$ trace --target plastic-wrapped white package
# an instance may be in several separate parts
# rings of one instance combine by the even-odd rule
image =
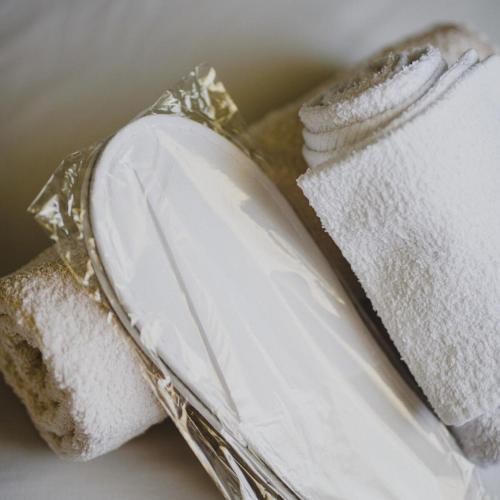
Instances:
[[[89,286],[97,275],[98,286],[94,291],[104,296],[142,351],[147,375],[166,409],[227,498],[471,499],[484,497],[473,466],[461,456],[447,430],[408,387],[367,330],[327,262],[286,201],[263,173],[235,130],[217,118],[217,109],[234,112],[229,98],[211,72],[202,75],[197,70],[179,94],[170,94],[143,116],[130,123],[109,140],[64,163],[34,205],[38,217],[57,239],[63,255],[71,266],[72,260],[65,239],[79,234],[90,257],[87,270],[73,270]],[[185,107],[202,98],[204,105],[187,114]]]

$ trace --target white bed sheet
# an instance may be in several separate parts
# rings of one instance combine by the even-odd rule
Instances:
[[[465,21],[487,33],[494,41],[500,41],[500,4],[495,0],[457,1],[435,0],[407,1],[389,0],[316,0],[304,2],[214,0],[210,2],[147,0],[1,0],[0,5],[0,181],[0,276],[13,270],[47,246],[47,240],[24,210],[62,157],[76,149],[110,133],[155,99],[161,91],[201,60],[215,65],[249,121],[257,118],[268,110],[286,102],[327,77],[335,67],[357,60],[386,43],[440,20]],[[97,500],[219,498],[214,488],[171,424],[161,425],[113,453],[87,464],[69,464],[57,460],[38,437],[20,404],[2,383],[0,387],[0,500],[38,499],[43,500],[84,499]],[[500,499],[500,466],[482,472],[491,493]]]
[[[24,408],[7,386],[0,382],[0,500],[130,500],[135,499],[153,500],[220,499],[215,487],[170,421],[153,427],[145,434],[135,439],[116,451],[86,463],[63,462],[52,453],[38,435],[26,413]]]

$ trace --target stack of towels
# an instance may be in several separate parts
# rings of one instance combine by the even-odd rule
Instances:
[[[252,127],[251,133],[270,160],[267,173],[282,190],[334,267],[346,276],[351,272],[340,252],[321,225],[295,181],[303,173],[299,183],[326,228],[352,266],[401,353],[438,414],[447,424],[456,424],[456,434],[469,458],[482,462],[500,460],[500,418],[494,412],[500,401],[495,395],[495,355],[500,348],[494,340],[496,314],[492,308],[495,297],[495,240],[485,236],[495,221],[487,219],[486,208],[494,208],[495,174],[493,170],[495,104],[496,58],[477,63],[493,52],[491,45],[463,27],[441,26],[385,50],[370,63],[323,87],[318,96],[303,106],[300,115],[304,123],[304,161],[302,155],[302,127],[296,115],[305,98],[274,112]],[[0,281],[0,367],[6,379],[24,403],[37,428],[55,452],[64,457],[88,460],[113,449],[166,417],[143,379],[125,334],[73,279],[53,248],[48,250],[27,266]],[[360,296],[362,292],[351,275],[350,283]],[[479,87],[483,101],[476,99]]]

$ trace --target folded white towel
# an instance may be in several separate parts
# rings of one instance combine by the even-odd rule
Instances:
[[[0,280],[0,367],[6,379],[26,406],[33,421],[42,436],[56,453],[63,457],[80,460],[87,460],[114,449],[165,417],[164,411],[157,402],[141,373],[133,351],[118,325],[108,320],[107,315],[75,281],[66,267],[59,259],[54,249],[49,249],[34,261],[15,273]]]
[[[420,99],[387,124],[319,166],[314,165],[298,182],[327,230],[346,256],[403,357],[437,413],[445,423],[459,425],[494,409],[500,405],[500,392],[497,388],[500,381],[500,318],[497,305],[500,295],[500,233],[495,215],[500,209],[499,189],[500,185],[500,148],[496,134],[500,124],[500,57],[492,56],[480,63],[474,63],[474,53],[468,53],[448,72],[443,73]],[[407,72],[407,66],[394,71]]]
[[[270,113],[250,130],[270,161],[267,173],[286,195],[335,269],[342,277],[345,285],[354,297],[355,301],[366,306],[363,293],[355,277],[333,241],[322,228],[319,220],[300,190],[293,180],[306,171],[307,165],[301,154],[302,144],[302,126],[298,117],[298,112],[302,103],[309,100],[307,95],[284,108]],[[461,426],[452,429],[467,457],[475,462],[485,464],[500,461],[500,410],[495,410]],[[481,37],[460,27],[443,26],[409,39],[399,45],[404,51],[422,43],[425,45],[430,42],[437,43],[447,61],[454,61],[456,53],[455,47],[462,48],[475,47],[482,59],[495,50]],[[363,313],[368,313],[368,321],[377,319],[371,316],[369,308],[364,307]],[[331,82],[320,87],[329,88],[336,83]],[[373,332],[383,337],[379,340],[384,341],[383,332]],[[318,88],[310,97],[318,94]],[[378,54],[385,54],[387,50]]]
[[[316,166],[335,156],[339,156],[365,139],[378,129],[392,120],[429,90],[446,70],[446,64],[438,49],[430,46],[398,52],[390,52],[386,56],[376,59],[358,72],[339,82],[302,107],[299,115],[304,125],[304,156],[309,166]]]
[[[443,57],[448,65],[452,65],[467,51],[471,49],[475,50],[481,60],[497,52],[496,47],[484,35],[473,30],[464,25],[452,24],[440,24],[419,34],[413,35],[385,48],[371,59],[376,59],[390,52],[399,52],[418,47],[425,47],[429,45],[439,49]]]
[[[338,155],[340,150],[360,141],[375,129],[387,123],[409,105],[414,102],[433,85],[446,69],[446,64],[453,65],[463,53],[470,49],[474,49],[481,60],[495,53],[495,49],[482,35],[470,30],[464,26],[450,24],[441,25],[381,50],[366,63],[360,65],[339,78],[324,92],[317,92],[315,98],[309,105],[302,108],[301,117],[304,123],[304,155],[309,165],[317,165],[331,158],[332,154]],[[432,48],[440,49],[441,57]]]
[[[452,433],[454,434],[466,457],[477,464],[488,465],[500,462],[500,408],[492,412],[472,420],[461,426],[451,428]]]

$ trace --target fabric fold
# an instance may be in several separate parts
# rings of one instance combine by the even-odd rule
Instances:
[[[430,46],[402,51],[398,53],[392,52],[371,62],[357,73],[339,82],[310,102],[301,107],[299,114],[304,126],[304,156],[309,165],[315,166],[346,150],[367,137],[377,129],[383,126],[422,96],[439,78],[447,69],[446,62],[436,48]]]

